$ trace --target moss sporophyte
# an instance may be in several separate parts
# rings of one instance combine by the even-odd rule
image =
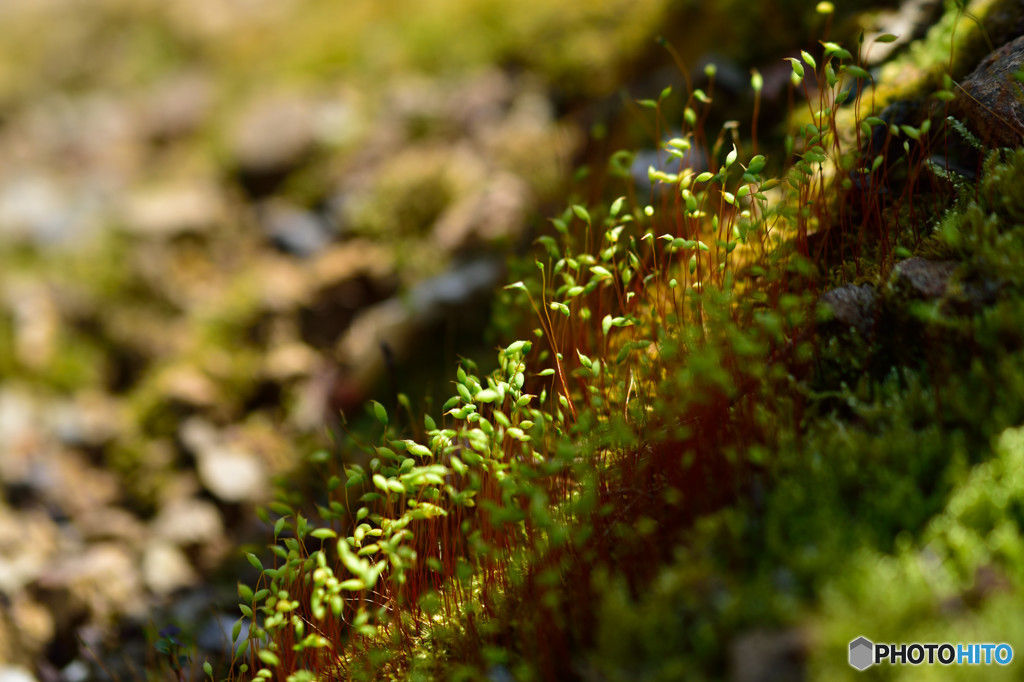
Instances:
[[[639,197],[623,154],[613,156],[606,173],[623,181],[623,195],[605,205],[570,204],[539,240],[530,270],[502,292],[503,305],[532,310],[538,328],[498,351],[497,370],[482,376],[468,360],[458,369],[442,416],[407,425],[378,402],[367,405],[378,426],[365,466],[326,462],[326,498],[313,515],[286,490],[262,514],[275,527],[271,561],[248,555],[261,577],[253,587],[239,583],[240,609],[251,625],[232,662],[233,676],[280,679],[472,679],[500,670],[524,679],[576,679],[585,667],[619,680],[643,670],[646,679],[714,678],[725,664],[726,644],[757,623],[788,628],[825,587],[844,595],[862,584],[843,567],[851,551],[888,552],[901,532],[918,539],[944,533],[933,521],[961,472],[990,453],[993,435],[1024,420],[1019,327],[1021,278],[1007,256],[1024,257],[1019,184],[1024,168],[1022,152],[992,152],[976,188],[935,162],[949,135],[946,116],[890,124],[873,99],[874,76],[856,51],[827,40],[791,58],[789,132],[777,150],[756,125],[764,78],[752,73],[755,110],[749,142],[732,122],[711,138],[705,130],[717,71],[705,68],[705,86],[647,101],[658,125],[673,129],[658,151],[671,164],[650,168],[651,194]],[[912,253],[940,253],[961,263],[938,298],[897,296],[898,263]],[[906,337],[888,336],[872,324],[828,327],[838,314],[817,305],[823,291],[865,285],[860,300]],[[956,381],[992,397],[975,405]],[[859,608],[836,597],[825,613]],[[682,114],[670,126],[664,111],[671,105]],[[992,296],[972,293],[992,284]]]

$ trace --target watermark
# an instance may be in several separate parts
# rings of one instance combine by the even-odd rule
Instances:
[[[849,643],[849,664],[856,669],[862,671],[875,664],[887,663],[891,665],[994,665],[1008,665],[1013,659],[1014,653],[1011,645],[1004,643],[936,643],[876,644],[861,635]]]

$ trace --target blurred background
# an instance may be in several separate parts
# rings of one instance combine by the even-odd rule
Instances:
[[[448,398],[448,380],[460,355],[488,360],[516,321],[492,316],[492,293],[507,281],[507,269],[569,200],[594,201],[605,191],[604,159],[617,148],[655,148],[650,122],[634,103],[718,65],[716,104],[724,117],[748,117],[750,68],[765,76],[765,129],[784,115],[789,56],[821,37],[825,20],[808,1],[591,0],[553,4],[547,0],[344,0],[2,0],[0,21],[0,682],[143,678],[162,661],[153,640],[195,645],[198,660],[220,656],[236,617],[235,580],[255,578],[239,550],[270,539],[253,508],[271,499],[275,481],[299,480],[311,452],[357,458],[330,434],[342,409],[355,429],[371,396],[392,408],[403,390],[428,411]],[[906,35],[925,29],[941,3],[917,2]],[[859,24],[839,6],[832,31],[852,33]],[[883,8],[859,22],[894,21],[898,7]],[[677,49],[682,66],[656,41],[659,36]]]

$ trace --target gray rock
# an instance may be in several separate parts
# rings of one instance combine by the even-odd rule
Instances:
[[[916,298],[927,300],[935,300],[944,296],[947,290],[952,276],[958,264],[952,261],[933,261],[918,257],[913,257],[900,262],[893,269],[889,282],[889,287],[898,292],[905,292]]]
[[[322,251],[332,239],[332,231],[329,225],[314,213],[281,201],[268,201],[257,208],[257,219],[263,231],[275,246],[284,252],[304,258],[312,256]]]
[[[843,329],[854,329],[862,336],[869,336],[874,330],[876,319],[876,297],[874,289],[867,285],[851,285],[842,286],[824,293],[819,299],[819,309],[824,322],[831,322]]]

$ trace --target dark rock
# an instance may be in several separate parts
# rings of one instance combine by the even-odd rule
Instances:
[[[986,146],[1015,148],[1024,142],[1024,85],[1013,75],[1024,67],[1024,35],[989,54],[963,82],[949,108],[950,113],[970,128]]]
[[[862,337],[870,336],[874,329],[876,321],[876,295],[874,289],[867,285],[851,285],[842,286],[824,293],[819,300],[819,305],[823,309],[823,317],[844,329],[855,329]]]

